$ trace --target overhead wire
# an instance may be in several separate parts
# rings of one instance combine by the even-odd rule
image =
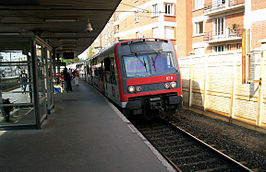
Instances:
[[[121,2],[120,4],[127,6],[132,7],[145,11],[145,12],[150,13],[150,11],[136,6],[127,4]]]
[[[131,7],[142,10],[143,11],[127,11],[117,10],[113,12],[127,12],[132,13],[130,12],[134,13],[138,12],[138,13],[142,12],[141,13],[143,12],[148,13],[155,13],[153,12],[152,12],[146,9],[141,8],[137,6],[126,4],[121,2],[120,4]],[[161,14],[165,13],[166,12],[159,11],[156,13]]]

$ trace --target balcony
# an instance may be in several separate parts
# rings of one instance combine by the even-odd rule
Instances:
[[[245,0],[212,0],[214,1],[207,4],[204,4],[204,15],[207,16],[212,16],[219,15],[225,13],[239,11],[244,11],[245,4]]]
[[[241,28],[234,29],[228,28],[224,31],[218,32],[209,32],[205,33],[204,40],[205,41],[209,43],[209,44],[214,43],[219,43],[233,41],[238,41],[242,40],[242,35],[243,29]]]

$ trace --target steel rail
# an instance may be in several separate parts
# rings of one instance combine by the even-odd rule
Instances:
[[[252,170],[242,164],[225,154],[211,146],[200,139],[194,136],[188,132],[181,128],[168,121],[165,121],[168,123],[173,127],[175,128],[186,135],[187,136],[188,136],[194,140],[198,143],[202,145],[221,157],[221,158],[225,160],[231,164],[231,163],[239,169],[239,170],[244,171],[252,171]]]
[[[223,161],[225,166],[227,166],[231,168],[236,169],[239,171],[253,171],[237,161],[225,154],[206,143],[183,129],[177,126],[171,122],[163,119],[163,123],[159,125],[160,127],[160,125],[165,126],[162,128],[168,128],[168,126],[170,130],[175,131],[179,134],[183,135],[183,137],[187,137],[186,139],[193,141],[197,146],[198,147],[205,148],[205,150],[213,155],[219,160]],[[158,137],[156,133],[152,134],[148,133],[145,132],[147,127],[147,126],[142,127],[144,126],[139,125],[132,121],[131,120],[132,123],[142,134],[157,150],[177,171],[182,171],[181,165],[182,166],[184,165],[173,162],[174,158],[173,160],[171,159],[161,150],[160,145],[157,145],[155,139],[153,142],[152,138],[153,136]],[[224,166],[219,166],[222,167]]]

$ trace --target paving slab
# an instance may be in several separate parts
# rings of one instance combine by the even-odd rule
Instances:
[[[132,172],[149,171],[155,172],[174,171],[171,167],[160,155],[156,155],[156,150],[148,146],[150,144],[139,136],[138,132],[127,126],[129,126],[125,119],[121,118],[121,114],[98,92],[93,88],[84,82],[80,82],[80,86],[74,86],[72,92],[55,95],[56,101],[54,110],[40,130],[30,129],[32,130],[22,130],[0,131],[0,171],[35,171],[42,171],[46,172],[57,171],[72,171],[90,171],[123,172],[128,171]]]

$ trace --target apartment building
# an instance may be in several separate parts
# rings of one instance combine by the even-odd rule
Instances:
[[[250,29],[251,50],[261,45],[257,42],[261,39],[265,38],[265,18],[266,10],[265,12],[266,3],[265,1],[255,0],[182,0],[177,6],[177,39],[182,41],[177,41],[178,57],[187,56],[193,54],[197,55],[215,52],[228,51],[240,49],[242,48],[242,33],[243,29]]]
[[[120,4],[106,26],[93,45],[97,49],[93,50],[96,52],[108,46],[112,43],[120,39],[125,39],[145,37],[164,38],[172,40],[176,46],[178,57],[226,51],[236,50],[242,48],[242,33],[243,29],[249,30],[250,36],[250,45],[251,49],[256,49],[261,45],[259,41],[266,38],[266,21],[265,17],[266,11],[266,1],[255,0],[174,0],[122,0]]]
[[[176,37],[176,0],[122,0],[120,4],[104,29],[97,39],[95,41],[92,46],[97,48],[95,52],[110,45],[112,43],[118,40],[124,39],[139,38],[164,38],[172,40],[175,45]]]
[[[116,18],[115,13],[109,20],[102,31],[99,35],[95,40],[91,46],[90,48],[92,49],[93,53],[93,54],[97,54],[99,52],[103,49],[109,46],[116,41],[117,41],[117,38],[114,37],[115,33],[114,20],[115,16]],[[91,56],[91,52],[90,52],[87,51],[88,55],[90,53],[90,57]]]
[[[245,0],[245,8],[244,27],[246,29],[250,29],[250,34],[251,50],[254,49],[255,49],[261,46],[261,40],[262,42],[263,38],[265,43],[266,35],[266,1],[264,0]]]

